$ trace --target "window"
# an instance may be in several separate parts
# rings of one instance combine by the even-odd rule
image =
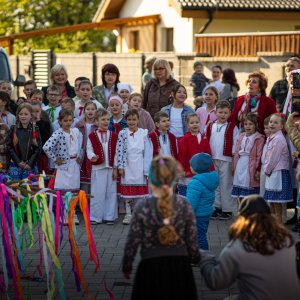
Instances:
[[[129,47],[130,49],[139,50],[139,31],[130,31]]]
[[[174,51],[173,38],[173,28],[166,28],[166,43],[165,47],[166,51]]]

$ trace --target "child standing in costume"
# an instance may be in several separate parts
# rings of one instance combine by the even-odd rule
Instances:
[[[118,83],[117,86],[118,90],[118,94],[121,98],[123,101],[123,109],[122,113],[125,114],[129,108],[128,102],[130,98],[130,96],[133,91],[133,89],[131,85],[126,83]]]
[[[42,148],[42,143],[38,127],[32,124],[32,108],[30,104],[24,103],[19,106],[16,113],[17,117],[17,121],[16,125],[12,126],[10,130],[8,138],[7,145],[8,152],[12,160],[9,166],[8,174],[12,179],[17,180],[21,180],[27,177],[31,174],[38,174],[37,161],[41,152]]]
[[[123,102],[121,98],[117,95],[113,95],[111,96],[110,96],[108,104],[110,112],[111,112],[110,120],[109,129],[110,130],[118,134],[123,129],[128,127],[125,119],[122,113],[123,106]]]
[[[217,119],[216,114],[216,104],[219,98],[219,94],[217,89],[214,87],[209,87],[205,90],[205,94],[204,97],[205,103],[202,107],[198,108],[196,112],[199,118],[200,122],[200,130],[201,134],[206,132],[206,128],[209,124],[209,123],[213,122]]]
[[[199,248],[204,250],[208,250],[207,231],[211,214],[213,213],[213,205],[215,198],[215,191],[218,186],[219,182],[219,177],[216,171],[209,171],[212,166],[212,159],[210,155],[206,153],[200,153],[195,155],[194,155],[190,161],[191,169],[195,175],[189,183],[187,189],[187,199],[190,203],[194,211],[196,217],[197,225],[197,236],[198,240]]]
[[[90,203],[90,219],[94,224],[98,224],[104,221],[109,225],[113,225],[118,216],[117,207],[117,187],[116,183],[117,175],[117,170],[115,167],[115,154],[118,135],[108,130],[109,120],[109,115],[107,111],[101,108],[97,113],[95,118],[95,122],[98,127],[97,130],[89,134],[87,145],[87,156],[92,165],[91,184],[91,193],[94,197]]]
[[[204,134],[200,133],[199,128],[200,121],[196,113],[187,116],[187,126],[189,130],[179,142],[178,159],[182,166],[184,171],[184,177],[179,180],[178,187],[178,193],[185,198],[186,194],[187,186],[193,175],[190,166],[190,161],[193,156],[198,153],[207,153],[211,155],[211,150],[209,142]]]
[[[178,161],[178,153],[177,140],[175,136],[169,131],[170,125],[169,117],[167,113],[163,112],[157,112],[154,117],[155,124],[157,128],[149,134],[149,137],[151,144],[152,151],[151,151],[153,158],[159,155],[163,155],[167,156],[169,155],[173,156]]]
[[[233,170],[234,174],[233,183],[232,196],[239,199],[252,194],[259,194],[260,181],[261,159],[265,137],[257,131],[258,127],[258,119],[257,115],[253,113],[250,113],[245,116],[244,123],[244,128],[245,132],[241,133],[238,138],[236,145],[235,153],[233,163]]]
[[[127,203],[126,208],[126,214],[122,224],[129,224],[131,219],[131,215],[135,204],[138,200],[148,195],[148,186],[146,178],[148,174],[148,169],[152,155],[150,153],[150,147],[148,137],[148,130],[144,129],[138,128],[139,115],[137,110],[133,109],[127,111],[125,117],[128,127],[120,131],[118,138],[117,149],[117,165],[119,173],[121,176],[121,182],[120,191],[121,197],[125,198]]]
[[[90,160],[88,159],[86,151],[88,136],[97,129],[97,125],[95,123],[95,118],[97,107],[95,103],[89,100],[84,106],[84,117],[76,124],[76,128],[78,128],[81,133],[83,137],[82,150],[83,155],[83,159],[81,162],[80,179],[81,185],[81,189],[85,190],[88,194],[90,192],[90,188],[91,176],[92,166]]]
[[[4,123],[2,119],[0,117],[0,173],[4,173],[6,174],[7,172],[10,160],[10,158],[7,151],[7,142],[9,131],[9,130],[8,126]]]
[[[290,155],[286,140],[282,132],[284,121],[280,114],[273,114],[270,118],[269,125],[270,135],[267,140],[267,149],[265,157],[264,171],[266,175],[265,192],[264,199],[270,204],[272,212],[274,213],[280,222],[282,222],[282,203],[293,202],[293,194],[290,173],[289,171],[290,167],[289,163]]]
[[[47,99],[49,100],[49,104],[47,106],[43,107],[43,111],[44,110],[48,113],[50,120],[52,124],[58,119],[59,113],[61,110],[60,102],[61,98],[60,91],[59,87],[52,85],[53,86],[49,86],[47,90]]]
[[[235,146],[239,133],[238,129],[233,122],[227,122],[231,112],[230,109],[230,105],[228,101],[219,101],[216,106],[216,110],[217,120],[209,125],[207,128],[206,136],[210,142],[212,153],[213,162],[215,169],[219,175],[220,183],[216,192],[215,205],[215,209],[211,218],[214,219],[227,220],[232,218],[232,213],[235,209],[235,204],[233,199],[231,196],[233,180],[232,175],[232,158],[235,150]]]

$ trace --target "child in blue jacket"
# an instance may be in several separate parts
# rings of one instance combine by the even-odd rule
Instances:
[[[197,236],[198,240],[199,248],[204,250],[208,250],[207,232],[209,223],[210,217],[213,212],[213,206],[215,198],[215,191],[219,184],[219,177],[217,171],[209,171],[212,165],[212,158],[209,154],[205,153],[198,153],[191,158],[190,163],[191,169],[194,174],[196,174],[189,183],[187,189],[187,199],[190,203],[194,211],[196,217],[197,227]]]

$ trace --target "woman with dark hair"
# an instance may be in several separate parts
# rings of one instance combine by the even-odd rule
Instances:
[[[237,219],[231,226],[229,230],[229,235],[230,241],[221,252],[217,262],[215,256],[209,252],[201,251],[201,259],[200,264],[201,272],[208,287],[213,290],[228,288],[237,280],[239,291],[239,295],[231,299],[241,299],[280,300],[284,299],[295,300],[299,299],[300,291],[300,283],[297,275],[296,262],[296,250],[293,238],[290,232],[281,224],[280,224],[275,216],[271,214],[270,209],[262,197],[256,195],[252,195],[244,198],[241,202],[239,209],[239,215]]]
[[[200,258],[197,241],[197,233],[195,216],[189,203],[182,198],[173,194],[173,189],[177,179],[178,169],[176,161],[170,156],[158,156],[152,161],[149,173],[149,181],[153,196],[138,201],[135,207],[125,247],[122,265],[122,270],[125,278],[129,279],[131,274],[134,258],[140,245],[141,260],[136,272],[131,300],[150,300],[154,299],[177,300],[187,299],[192,300],[197,300],[197,294],[193,272],[190,263],[198,263]]]
[[[96,100],[100,102],[104,108],[107,108],[108,104],[108,100],[111,94],[119,92],[118,91],[117,84],[121,81],[119,80],[120,74],[119,70],[116,65],[109,63],[110,64],[105,64],[102,68],[101,73],[102,85],[95,86],[93,89],[93,96]]]
[[[272,114],[277,112],[276,107],[274,101],[270,98],[266,96],[266,90],[268,81],[264,73],[258,71],[249,74],[246,83],[248,90],[246,94],[239,97],[236,101],[229,120],[233,122],[238,126],[241,131],[243,131],[244,117],[250,112],[258,114],[258,129],[260,133],[264,134],[264,124],[263,126],[264,119],[268,117]]]
[[[240,89],[240,87],[237,81],[234,70],[229,68],[228,68],[223,71],[222,81],[225,85],[221,92],[220,93],[220,100],[226,100],[230,102],[232,109],[234,104],[234,103],[238,96],[238,92]]]

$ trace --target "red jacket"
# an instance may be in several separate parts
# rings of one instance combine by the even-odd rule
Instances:
[[[191,177],[195,175],[191,172],[190,165],[190,161],[193,156],[194,155],[200,153],[207,153],[211,155],[211,150],[209,142],[205,135],[201,134],[201,141],[199,145],[198,141],[197,136],[192,135],[190,132],[188,132],[180,139],[179,144],[178,159],[184,169],[186,178],[187,177]]]
[[[260,133],[264,134],[264,125],[263,123],[265,119],[274,113],[278,113],[275,105],[275,101],[268,97],[264,95],[262,95],[260,99],[260,100],[257,113],[258,115],[258,128]],[[239,96],[234,105],[234,107],[230,117],[229,120],[230,121],[234,122],[238,127],[239,124],[238,115],[241,109],[245,99],[244,95],[240,96],[240,98]]]

